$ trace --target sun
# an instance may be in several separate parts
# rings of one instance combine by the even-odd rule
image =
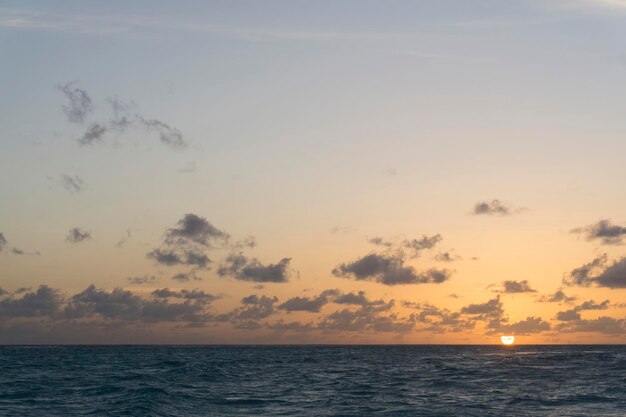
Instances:
[[[512,336],[508,336],[505,335],[501,336],[501,340],[502,344],[507,345],[512,345],[514,342],[515,341],[515,337],[511,335]]]

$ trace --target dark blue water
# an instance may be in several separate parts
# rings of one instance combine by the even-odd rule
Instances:
[[[240,416],[255,415],[308,416],[569,416],[626,416],[626,346],[519,346],[511,348],[496,346],[353,346],[331,347],[310,346],[194,347],[0,347],[0,416],[65,416],[86,415],[109,416]]]

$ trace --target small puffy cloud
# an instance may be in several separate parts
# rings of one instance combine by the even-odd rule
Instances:
[[[171,277],[172,280],[180,282],[188,282],[192,280],[196,281],[200,281],[203,279],[197,276],[196,276],[194,272],[189,272],[191,273],[178,273]]]
[[[70,229],[66,238],[66,242],[70,243],[75,244],[93,239],[91,233],[82,229],[78,227],[73,227],[75,228]]]
[[[211,261],[206,254],[193,250],[184,249],[178,252],[171,250],[154,249],[154,250],[148,253],[147,257],[155,261],[160,264],[168,266],[184,265],[191,266],[203,269],[207,269],[210,265]]]
[[[278,297],[259,296],[254,294],[249,296],[248,296],[241,299],[242,306],[234,310],[231,314],[232,320],[258,320],[266,318],[275,313],[274,305],[278,302]]]
[[[289,278],[289,266],[292,258],[284,258],[274,264],[270,264],[264,265],[255,258],[251,259],[240,253],[238,254],[230,254],[225,260],[218,270],[218,274],[223,277],[229,276],[239,280],[263,283],[271,282],[278,283],[288,282]]]
[[[374,245],[386,247],[388,247],[388,248],[393,246],[392,242],[388,240],[386,240],[382,237],[377,236],[372,238],[368,239],[368,242]]]
[[[194,300],[204,304],[210,303],[220,298],[218,296],[208,293],[204,291],[195,289],[191,290],[184,289],[180,291],[174,291],[167,288],[153,290],[152,295],[157,298],[175,298],[187,300]]]
[[[456,261],[461,259],[461,257],[457,255],[450,252],[441,252],[436,255],[435,255],[433,259],[439,262],[443,262],[448,263]]]
[[[356,305],[363,306],[371,306],[382,305],[386,303],[382,299],[376,300],[371,300],[367,298],[364,291],[359,291],[357,294],[352,292],[348,293],[340,293],[333,298],[333,302],[336,304]]]
[[[612,262],[609,261],[607,255],[604,254],[597,257],[593,260],[567,273],[563,280],[566,285],[587,287],[592,285],[614,289],[622,288],[626,288],[626,256]]]
[[[587,241],[600,240],[602,244],[609,245],[618,245],[623,243],[626,236],[626,228],[618,225],[612,224],[610,220],[606,219],[602,219],[596,223],[578,228],[572,229],[570,233],[584,234]]]
[[[574,296],[567,296],[565,292],[561,288],[554,292],[556,293],[541,296],[536,300],[539,302],[546,302],[550,303],[554,302],[559,303],[563,302],[568,304],[573,302],[578,298]]]
[[[401,318],[395,313],[388,313],[393,306],[393,301],[383,306],[363,306],[357,310],[347,309],[338,310],[324,317],[318,327],[323,330],[329,331],[388,332],[392,332],[403,333],[411,330],[415,327],[415,322],[412,317],[406,318]]]
[[[8,242],[7,240],[1,232],[0,234],[0,252],[2,252],[2,251],[7,244]]]
[[[437,283],[441,283],[449,279],[451,275],[451,271],[444,269],[437,269],[433,268],[426,271],[420,272],[416,271],[413,267],[405,265],[403,257],[395,255],[379,254],[373,253],[349,263],[344,263],[333,269],[332,274],[338,277],[349,278],[357,280],[365,280],[377,282],[387,285],[414,284]]]
[[[430,236],[424,235],[420,239],[415,239],[405,240],[402,244],[403,247],[413,251],[413,256],[417,257],[421,251],[434,248],[444,238],[439,234]]]
[[[527,280],[518,281],[512,280],[504,280],[503,283],[501,292],[509,294],[518,293],[533,293],[538,291],[532,289],[530,285]]]
[[[93,111],[93,104],[91,99],[85,90],[75,86],[77,82],[76,81],[65,84],[58,84],[56,87],[67,99],[70,102],[62,107],[64,112],[71,123],[83,123],[87,115]]]
[[[483,303],[471,304],[461,308],[461,313],[466,314],[477,316],[482,316],[492,318],[496,317],[500,317],[505,313],[502,307],[502,303],[500,300],[500,296],[497,297]]]
[[[172,228],[167,231],[166,236],[165,243],[169,245],[182,245],[190,243],[196,243],[208,247],[217,241],[222,242],[229,239],[229,235],[215,227],[205,218],[192,213],[184,214],[182,219],[178,221],[177,226]]]
[[[294,297],[289,299],[280,305],[279,306],[280,309],[290,312],[298,311],[315,312],[319,312],[323,306],[329,303],[332,297],[338,294],[338,290],[327,290],[315,297]]]
[[[14,247],[11,248],[11,253],[15,255],[21,256],[22,255],[37,255],[37,256],[41,255],[40,252],[37,251],[33,252],[27,252],[21,249]]]
[[[136,285],[149,284],[154,283],[157,281],[157,277],[153,275],[151,276],[145,275],[147,276],[128,277],[127,280],[130,284]]]
[[[472,214],[477,215],[491,215],[506,216],[512,214],[512,208],[507,204],[497,199],[494,199],[490,201],[484,201],[476,203],[472,211]]]

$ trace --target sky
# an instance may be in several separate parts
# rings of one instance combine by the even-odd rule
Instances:
[[[626,343],[626,163],[626,117],[626,0],[533,0],[506,2],[493,0],[187,1],[5,1],[0,9],[0,343],[339,343],[499,343],[500,335],[515,335],[518,343]]]

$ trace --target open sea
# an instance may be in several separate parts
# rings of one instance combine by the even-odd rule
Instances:
[[[42,346],[0,347],[0,415],[5,416],[310,416],[618,416],[626,417],[626,346],[440,346],[413,346],[73,346]]]

